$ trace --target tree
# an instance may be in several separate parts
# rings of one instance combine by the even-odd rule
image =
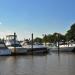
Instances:
[[[34,42],[39,43],[41,44],[42,42],[42,38],[37,37],[37,38],[34,39]]]
[[[50,43],[56,43],[58,40],[59,39],[59,41],[65,40],[65,36],[59,33],[55,33],[51,35],[52,34],[50,34],[43,37],[43,42]],[[59,37],[58,36],[59,34]]]
[[[47,37],[48,42],[51,43],[55,40],[54,39],[53,35],[49,34]]]
[[[70,41],[71,40],[75,41],[75,23],[71,25],[73,26],[70,27],[70,30],[68,30],[65,36],[66,36],[66,39]]]
[[[47,43],[48,41],[48,36],[45,34],[43,38],[43,42]]]

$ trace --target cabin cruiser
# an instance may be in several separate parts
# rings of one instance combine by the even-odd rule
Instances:
[[[11,55],[11,50],[7,48],[4,42],[2,41],[0,41],[0,56]]]
[[[73,45],[71,44],[67,45],[65,44],[63,45],[59,45],[59,51],[62,52],[72,52],[75,47],[74,43]],[[58,46],[55,44],[51,44],[47,46],[50,51],[53,52],[57,52],[58,50]]]
[[[16,53],[21,54],[22,53],[23,54],[27,53],[27,49],[22,47],[19,41],[15,39],[17,38],[17,37],[15,33],[13,34],[15,35],[8,35],[7,34],[5,43],[8,48],[11,49],[12,53]]]
[[[22,47],[26,48],[28,50],[28,54],[29,53],[37,54],[48,53],[48,51],[47,47],[43,46],[45,45],[39,44],[33,44],[33,45],[28,42],[24,40],[22,44]]]
[[[37,54],[48,53],[49,50],[47,49],[48,48],[42,45],[33,45],[33,48],[32,45],[27,45],[22,47],[26,48],[28,50],[28,54],[29,53]]]

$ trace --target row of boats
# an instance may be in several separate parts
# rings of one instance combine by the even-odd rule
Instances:
[[[14,54],[19,55],[23,54],[21,55],[31,54],[42,54],[47,53],[51,51],[52,52],[57,52],[58,51],[58,47],[55,45],[48,45],[46,46],[42,45],[38,45],[36,44],[32,46],[33,45],[24,45],[25,42],[22,43],[22,45],[19,41],[15,40],[14,42],[14,35],[9,35],[7,36],[5,41],[0,41],[0,56],[5,55],[16,55]],[[59,51],[62,52],[72,52],[74,50],[75,46],[75,44],[70,44],[72,45],[67,46],[69,45],[60,45],[59,47]]]
[[[14,39],[14,35],[8,35],[7,37],[6,35],[6,40],[4,41],[0,41],[0,55],[20,55],[33,54],[39,54],[48,53],[49,50],[47,49],[48,48],[43,45],[33,45],[33,47],[32,49],[32,45],[24,45],[24,41],[23,44],[23,45],[18,41]]]
[[[33,50],[31,46],[32,45],[25,46],[27,47],[18,46],[16,45],[15,47],[11,45],[12,46],[5,46],[7,45],[3,42],[0,42],[0,55],[16,55],[14,54],[18,55],[22,55],[26,54],[24,55],[29,54],[37,54],[48,53],[49,50],[46,48],[48,47],[40,46],[33,45]]]

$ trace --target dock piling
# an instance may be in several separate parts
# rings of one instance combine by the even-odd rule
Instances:
[[[16,53],[16,33],[14,33],[14,53]]]
[[[33,32],[32,34],[32,55],[33,53]]]

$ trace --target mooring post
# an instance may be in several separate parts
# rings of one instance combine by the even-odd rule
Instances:
[[[47,41],[46,33],[45,35],[45,48],[46,46],[46,39]]]
[[[59,52],[59,35],[58,37],[58,54]]]
[[[69,39],[68,41],[68,48],[69,46]]]
[[[32,34],[32,55],[33,53],[33,32]]]
[[[59,32],[57,35],[57,41],[58,51],[58,55],[59,53],[59,49],[60,51],[59,44]]]
[[[16,53],[16,33],[14,33],[14,53]]]

